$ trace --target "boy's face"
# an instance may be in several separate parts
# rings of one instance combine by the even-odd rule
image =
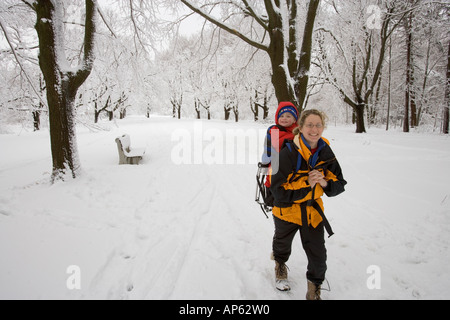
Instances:
[[[289,127],[293,125],[296,121],[296,120],[293,115],[289,114],[291,113],[286,112],[279,117],[278,122],[281,126],[285,127]]]

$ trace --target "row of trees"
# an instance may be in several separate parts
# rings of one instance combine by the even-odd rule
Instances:
[[[310,97],[325,86],[334,86],[340,101],[351,108],[357,133],[366,132],[366,122],[372,124],[385,122],[387,129],[392,119],[402,121],[404,132],[423,123],[441,123],[443,132],[448,132],[448,110],[449,106],[448,87],[450,65],[447,58],[450,53],[449,26],[449,5],[443,2],[416,0],[392,1],[338,1],[323,1],[319,11],[319,1],[312,1],[302,6],[296,1],[269,1],[259,2],[241,1],[241,5],[234,3],[227,5],[219,1],[196,1],[182,0],[190,9],[203,17],[218,28],[236,36],[252,47],[268,54],[271,65],[272,83],[278,101],[292,101],[301,110],[306,107]]]
[[[449,8],[443,3],[431,1],[409,1],[379,1],[375,6],[369,1],[323,1],[322,10],[318,11],[313,2],[302,8],[303,16],[299,12],[297,5],[288,0],[279,14],[286,19],[282,25],[295,25],[289,29],[293,35],[299,35],[305,29],[300,51],[300,42],[288,32],[284,32],[286,44],[282,53],[285,64],[276,63],[275,53],[267,49],[277,41],[275,37],[265,37],[267,28],[261,25],[271,19],[260,21],[260,17],[269,17],[272,11],[271,3],[250,4],[247,0],[240,6],[227,7],[218,12],[219,2],[204,2],[203,6],[196,6],[185,0],[191,9],[212,23],[216,30],[229,33],[247,46],[268,54],[266,63],[261,55],[251,55],[254,65],[246,64],[245,72],[259,74],[256,69],[261,69],[272,75],[272,83],[277,100],[291,100],[301,109],[305,107],[313,96],[321,93],[322,97],[312,98],[312,102],[319,100],[319,104],[332,105],[332,113],[343,104],[352,109],[352,120],[356,125],[356,132],[366,132],[366,124],[385,124],[387,130],[391,124],[400,124],[405,132],[422,124],[434,127],[440,126],[443,132],[448,132],[448,96],[445,92],[448,85],[448,48],[450,44],[447,31]],[[235,68],[235,78],[244,79],[245,84],[236,79],[231,83],[241,93],[233,96],[245,101],[249,94],[242,89],[249,87],[249,77],[243,74],[242,68]],[[265,100],[251,105],[253,111],[259,111],[259,105],[265,110],[269,95],[265,83],[255,91],[256,100]],[[220,55],[226,58],[226,66],[239,66],[245,56],[240,48],[237,60],[232,58],[238,55]],[[327,87],[334,87],[334,98],[324,102],[323,94]],[[238,31],[232,27],[236,26],[253,26],[252,38],[247,37],[242,27]],[[309,32],[313,13],[317,22],[310,43]],[[208,70],[200,72],[217,77],[217,73]],[[206,86],[216,92],[220,85]],[[285,57],[292,57],[292,68]],[[298,18],[294,23],[291,18],[294,14]],[[185,76],[186,82],[193,83]],[[183,78],[181,70],[178,78]],[[178,103],[177,110],[182,108]]]
[[[8,86],[2,88],[1,112],[21,113],[25,106],[31,106],[37,129],[41,111],[48,111],[52,143],[53,177],[57,179],[67,173],[77,176],[79,164],[76,148],[75,120],[84,114],[92,114],[95,121],[104,114],[111,118],[115,110],[123,116],[130,105],[138,112],[172,113],[176,118],[184,115],[231,118],[232,113],[236,121],[250,114],[256,120],[267,117],[280,101],[291,101],[301,110],[309,106],[320,107],[339,119],[347,118],[349,108],[358,133],[366,131],[366,123],[387,126],[401,122],[405,132],[422,124],[442,125],[442,132],[448,132],[449,87],[449,6],[444,2],[428,0],[379,1],[357,0],[311,0],[305,3],[297,0],[246,0],[226,2],[217,0],[146,1],[130,0],[113,0],[105,7],[99,7],[96,0],[85,0],[85,6],[80,6],[80,0],[4,0],[0,6],[0,25],[8,45],[1,49],[2,76]],[[189,36],[180,36],[176,29],[192,14],[206,21],[200,30]],[[170,22],[160,18],[161,13],[178,17]]]

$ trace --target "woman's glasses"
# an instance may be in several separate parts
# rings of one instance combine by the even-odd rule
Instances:
[[[315,125],[311,123],[309,123],[305,125],[306,128],[311,129],[315,127],[318,129],[322,129],[323,127],[323,125],[321,124],[317,124]]]

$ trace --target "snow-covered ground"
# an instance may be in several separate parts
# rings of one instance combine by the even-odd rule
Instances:
[[[267,125],[244,122],[238,124],[221,121],[177,120],[163,117],[144,118],[132,117],[109,125],[109,130],[93,132],[84,127],[78,127],[78,145],[83,172],[78,179],[49,185],[51,162],[48,130],[36,133],[20,130],[0,136],[0,299],[304,299],[306,286],[305,271],[306,263],[299,237],[294,242],[293,253],[288,263],[292,289],[289,293],[278,292],[274,287],[274,263],[270,259],[273,221],[265,218],[254,201],[256,165]],[[332,290],[323,292],[323,299],[450,299],[450,138],[442,135],[392,132],[371,128],[367,134],[354,134],[354,127],[330,127],[325,132],[342,166],[348,185],[345,193],[334,199],[325,198],[325,209],[336,235],[328,239],[328,281]],[[115,138],[124,133],[130,134],[132,146],[147,148],[146,156],[140,166],[119,166]]]

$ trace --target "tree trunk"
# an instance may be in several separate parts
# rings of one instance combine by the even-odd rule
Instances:
[[[356,133],[366,133],[364,118],[364,110],[367,103],[360,99],[359,98],[356,102],[351,99],[342,91],[341,92],[344,96],[344,102],[349,105],[352,109],[352,123],[355,124],[356,122]]]
[[[412,55],[412,13],[410,13],[408,18],[405,22],[406,38],[406,77],[405,90],[404,115],[403,128],[403,132],[409,132],[410,127],[409,116],[412,98],[411,94],[413,85],[412,84],[412,65],[411,61]]]
[[[233,106],[233,110],[235,117],[235,122],[239,122],[239,111],[237,103],[236,102]]]
[[[40,120],[41,108],[41,104],[39,104],[39,106],[37,110],[33,110],[32,114],[33,116],[34,131],[39,131],[40,129]]]
[[[259,119],[259,107],[257,102],[255,102],[257,101],[253,102],[253,106],[252,108],[254,116],[254,121],[258,121]]]
[[[320,0],[311,0],[309,3],[300,56],[297,52],[297,38],[298,31],[296,23],[297,15],[297,6],[295,1],[291,1],[289,26],[291,27],[289,33],[283,33],[283,21],[277,10],[273,10],[270,1],[266,0],[266,7],[269,17],[270,43],[268,53],[271,61],[272,71],[272,82],[278,102],[285,101],[293,102],[301,113],[305,101],[309,78],[309,73],[311,61],[312,39],[317,11]],[[289,46],[286,48],[286,39]]]
[[[317,14],[318,7],[320,0],[311,0],[309,6],[305,27],[302,46],[301,51],[301,55],[297,73],[295,86],[296,96],[298,100],[299,109],[301,112],[306,105],[305,101],[306,99],[309,78],[309,74],[311,62],[312,41],[312,37],[314,29],[315,21]]]
[[[179,98],[176,95],[176,93],[172,93],[173,95],[170,99],[173,109],[173,118],[176,118],[181,119],[181,109],[183,101],[183,94],[181,94]]]
[[[254,121],[258,121],[259,119],[259,113],[258,96],[259,96],[258,91],[259,90],[255,89],[255,97],[254,99],[250,98],[250,106],[252,111],[254,115]]]
[[[196,97],[194,100],[194,107],[197,115],[197,119],[201,119],[200,104],[200,103]]]
[[[356,133],[364,133],[366,132],[364,118],[364,112],[365,104],[358,104],[354,109],[354,113],[356,117]]]
[[[389,46],[389,67],[388,74],[389,72],[388,79],[388,86],[387,91],[388,89],[388,95],[387,100],[388,98],[387,107],[386,126],[386,131],[390,130],[389,129],[390,119],[391,99],[391,93],[392,73],[392,39],[390,39]]]
[[[47,96],[49,107],[49,114],[51,145],[53,164],[53,170],[52,179],[62,179],[69,169],[72,174],[72,178],[76,178],[80,165],[78,157],[77,149],[74,106],[75,94],[72,94],[74,90],[67,81],[62,81],[62,86],[61,95],[57,90],[47,89]]]
[[[95,101],[94,117],[94,123],[96,123],[97,124],[99,120],[100,111],[97,110],[97,107],[98,103],[96,102]]]
[[[409,110],[411,99],[410,91],[411,83],[411,34],[410,32],[408,36],[407,34],[406,47],[406,73],[405,96],[405,105],[403,119],[403,132],[409,132]]]
[[[39,103],[35,110],[33,110],[32,115],[33,115],[34,131],[39,131],[41,122],[40,119],[42,110],[44,110],[45,105],[44,107],[43,99],[40,99]],[[42,76],[40,76],[39,79],[40,86],[40,90],[39,92],[42,98],[44,95],[45,89],[44,79],[43,81]]]
[[[269,106],[269,100],[270,98],[268,94],[267,90],[266,88],[265,96],[264,96],[263,113],[263,120],[266,120],[268,118],[269,114],[270,107]]]
[[[448,53],[447,74],[447,78],[446,93],[445,100],[446,106],[444,106],[443,127],[443,133],[445,134],[449,134],[449,128],[450,130],[449,122],[450,94],[450,40],[449,42]]]
[[[288,101],[296,105],[298,105],[297,99],[295,95],[294,89],[291,85],[292,82],[289,73],[285,55],[287,54],[287,50],[285,50],[285,36],[282,30],[282,23],[279,18],[275,22],[271,22],[276,19],[270,19],[271,23],[270,27],[271,31],[271,40],[268,51],[271,63],[272,71],[272,83],[274,87],[276,97],[279,102],[284,101]]]
[[[226,105],[224,107],[224,112],[225,116],[224,116],[226,121],[229,120],[231,112],[231,107],[230,107]]]
[[[121,120],[126,118],[127,109],[125,108],[124,108],[120,111],[119,116],[119,117]]]
[[[37,16],[35,28],[39,38],[39,63],[46,83],[49,114],[51,147],[53,164],[52,181],[63,179],[66,174],[70,173],[73,178],[77,177],[80,167],[76,140],[75,119],[75,111],[74,104],[77,91],[90,74],[93,64],[93,51],[95,28],[94,19],[97,9],[97,4],[95,0],[86,0],[86,14],[84,48],[84,58],[81,66],[75,71],[66,70],[64,66],[68,64],[64,55],[62,5],[60,1],[38,0],[33,3]]]

